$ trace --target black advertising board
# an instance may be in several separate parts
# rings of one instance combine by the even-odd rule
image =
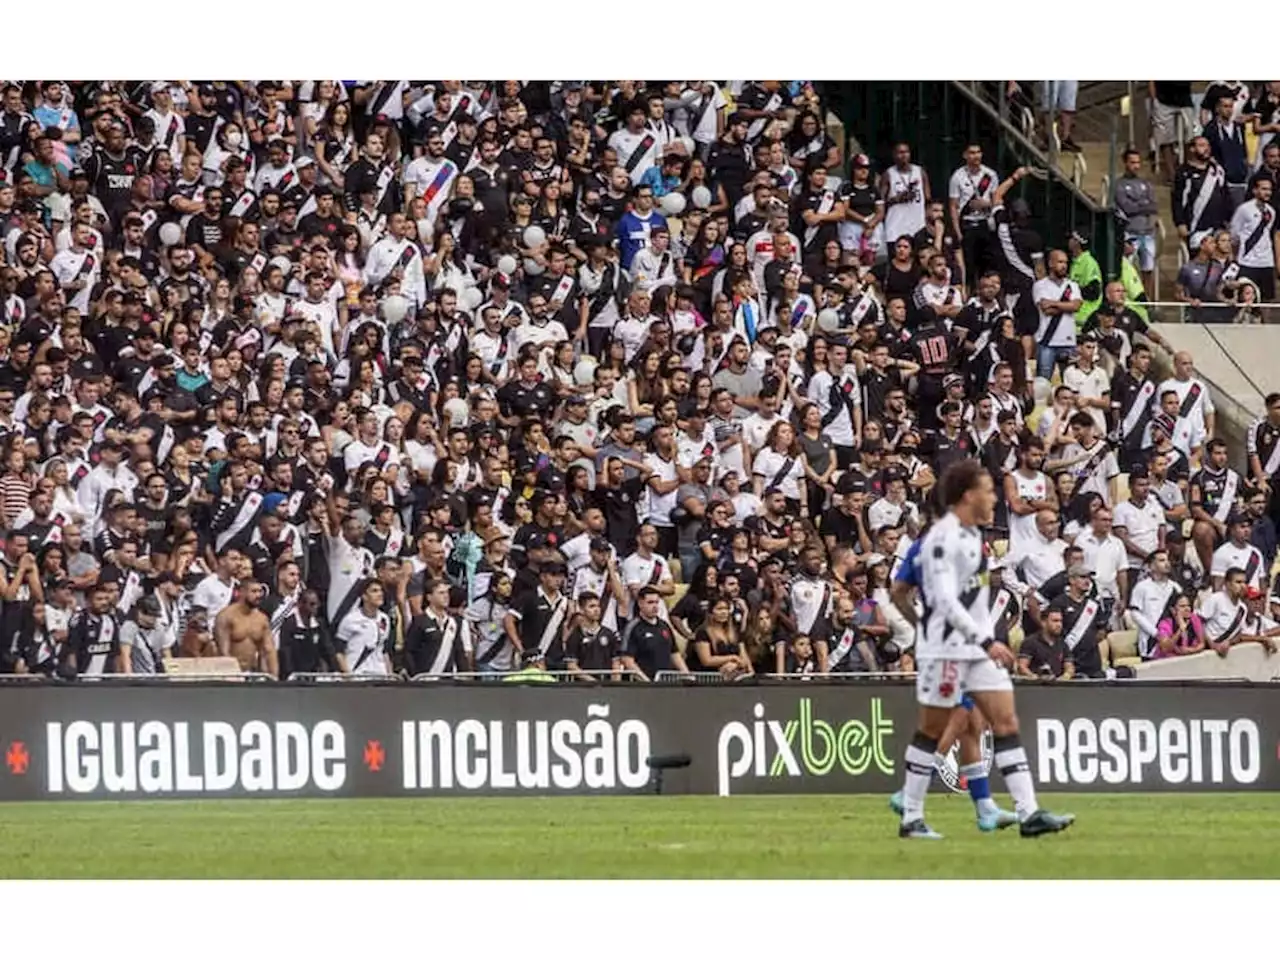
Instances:
[[[131,685],[104,683],[69,686],[27,685],[0,688],[0,800],[198,797],[637,793],[650,789],[649,757],[687,754],[690,764],[666,776],[666,792],[714,794],[889,793],[901,784],[901,755],[916,723],[914,695],[910,683],[725,685],[708,687],[461,684],[213,684]],[[1024,741],[1038,786],[1051,790],[1280,790],[1280,685],[1131,683],[1111,685],[1019,685],[1017,691]]]

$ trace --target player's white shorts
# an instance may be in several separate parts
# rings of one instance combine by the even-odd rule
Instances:
[[[1007,670],[985,656],[980,659],[968,660],[950,660],[932,659],[922,660],[917,663],[916,689],[918,704],[928,707],[951,708],[959,704],[962,696],[966,693],[1004,691],[1012,691],[1012,682]]]

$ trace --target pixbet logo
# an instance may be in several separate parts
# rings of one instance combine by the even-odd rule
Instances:
[[[765,706],[759,702],[753,707],[754,723],[735,721],[725,724],[719,734],[717,748],[717,779],[719,796],[730,796],[733,781],[752,776],[758,778],[826,776],[838,765],[849,777],[861,776],[873,766],[888,777],[894,774],[894,763],[887,749],[886,740],[893,734],[893,723],[885,716],[880,698],[871,698],[869,723],[852,718],[837,728],[827,721],[814,718],[812,699],[802,698],[798,704],[798,716],[785,722],[766,718]]]

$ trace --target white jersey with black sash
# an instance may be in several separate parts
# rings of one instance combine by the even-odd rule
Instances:
[[[1179,401],[1179,416],[1190,420],[1198,436],[1203,437],[1205,433],[1205,419],[1206,415],[1215,413],[1215,407],[1207,386],[1197,378],[1182,380],[1170,378],[1160,384],[1153,398],[1153,405],[1159,407],[1160,397],[1169,391],[1175,392]]]
[[[1273,235],[1277,228],[1276,213],[1270,204],[1250,200],[1237,208],[1233,214],[1230,227],[1233,238],[1239,246],[1237,261],[1241,266],[1253,269],[1273,269],[1275,262]]]
[[[369,617],[358,603],[349,612],[335,631],[340,648],[345,654],[350,673],[354,675],[389,676],[391,671],[387,650],[390,641],[391,623],[390,617],[380,609]]]
[[[1224,589],[1210,595],[1203,606],[1198,612],[1204,623],[1206,641],[1213,643],[1234,643],[1241,634],[1243,625],[1247,615],[1247,608],[1243,600],[1232,601]]]
[[[636,134],[625,128],[612,133],[608,143],[616,151],[619,166],[628,174],[633,186],[638,186],[645,172],[657,162],[660,149],[658,137],[647,128]]]
[[[1072,444],[1064,455],[1072,459],[1082,453],[1088,454],[1086,459],[1070,468],[1070,472],[1076,477],[1076,494],[1097,493],[1109,507],[1111,500],[1109,481],[1119,474],[1119,467],[1115,455],[1106,441],[1098,438],[1092,448],[1086,449],[1078,444]]]
[[[365,580],[372,575],[375,561],[373,554],[363,546],[354,547],[342,537],[325,536],[324,543],[329,566],[329,582],[327,602],[327,613],[331,629],[337,631],[344,616],[354,608]]]
[[[821,414],[822,432],[837,446],[853,447],[854,441],[854,424],[852,411],[861,404],[861,392],[856,374],[852,364],[846,364],[839,374],[833,374],[829,371],[819,371],[811,379],[808,391],[808,398],[816,403]]]
[[[822,577],[812,577],[802,573],[793,578],[790,588],[789,595],[798,634],[811,636],[816,628],[831,616],[833,595],[830,585]]]
[[[1181,590],[1176,582],[1170,578],[1159,580],[1149,576],[1138,581],[1131,591],[1128,608],[1130,617],[1137,628],[1139,655],[1146,660],[1153,654],[1158,634],[1158,623],[1169,614],[1177,597],[1181,595]]]
[[[1214,577],[1225,577],[1228,570],[1237,569],[1244,571],[1246,586],[1262,591],[1265,589],[1267,572],[1264,557],[1259,549],[1248,541],[1238,545],[1229,540],[1216,549],[1212,556],[1210,574]]]
[[[609,576],[608,569],[599,571],[589,562],[574,572],[570,594],[575,603],[580,602],[579,598],[586,592],[599,596],[602,606],[601,624],[611,630],[618,631],[618,605],[617,598],[609,586]]]
[[[300,586],[290,594],[273,596],[263,603],[263,610],[268,613],[269,621],[272,635],[276,648],[280,648],[281,632],[287,619],[297,611],[297,603],[302,591]]]

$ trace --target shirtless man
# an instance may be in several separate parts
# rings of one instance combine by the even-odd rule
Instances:
[[[265,587],[259,582],[249,580],[242,582],[239,599],[226,607],[216,618],[214,632],[220,656],[234,656],[244,672],[257,670],[278,677],[278,659],[268,617],[258,608],[265,595]]]

